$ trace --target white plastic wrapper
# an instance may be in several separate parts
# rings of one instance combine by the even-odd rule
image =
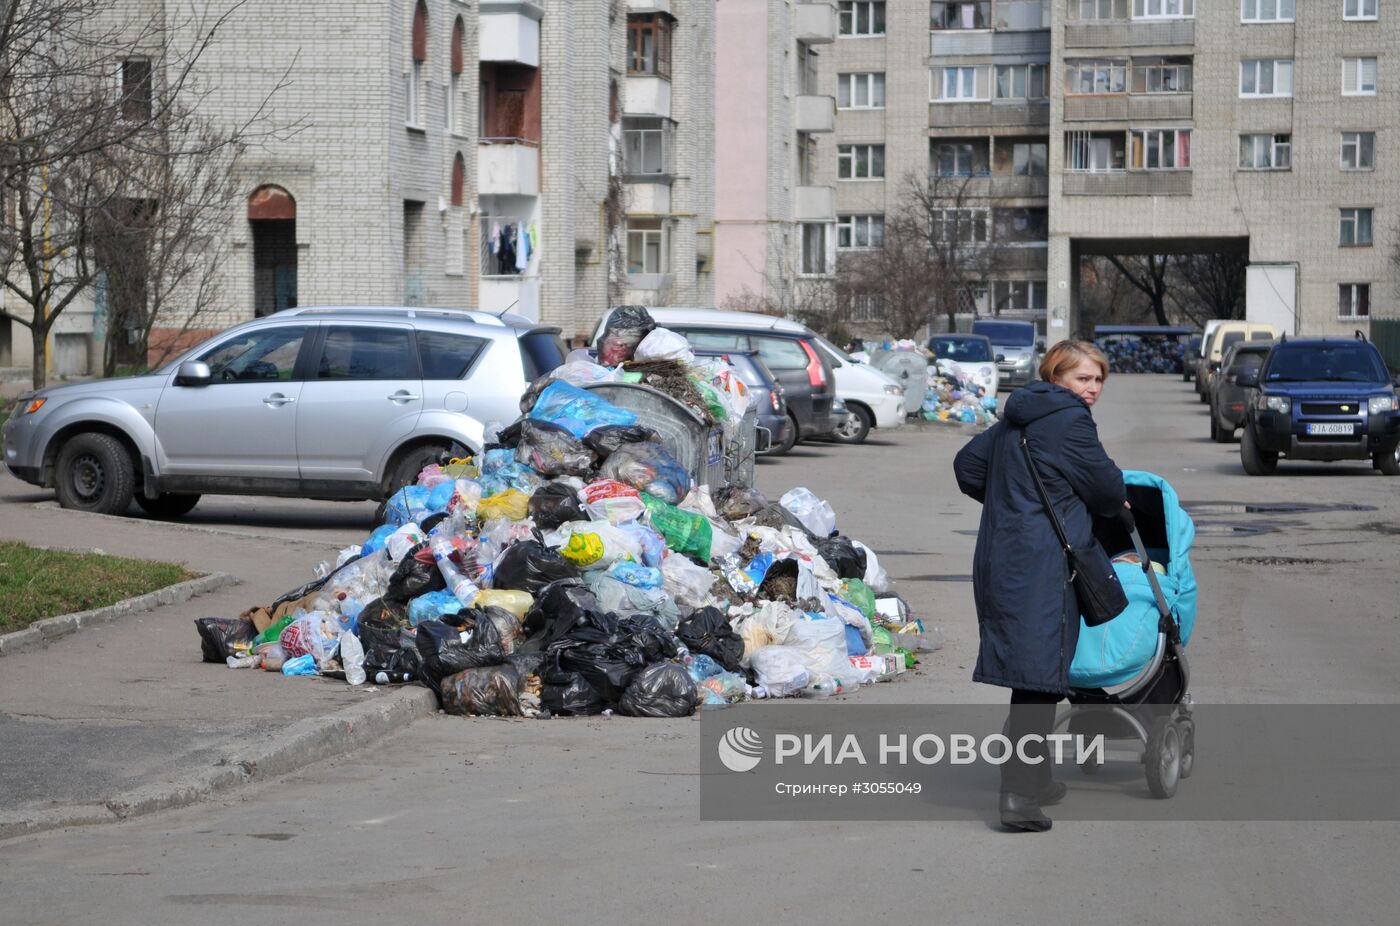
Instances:
[[[811,683],[811,675],[801,653],[794,647],[770,644],[753,653],[751,661],[760,685],[766,688],[770,697],[786,697],[796,695]]]
[[[665,328],[657,327],[652,331],[638,344],[634,354],[634,359],[639,361],[652,360],[671,360],[691,364],[695,363],[695,357],[688,340],[684,336]]]
[[[810,531],[815,535],[822,538],[829,537],[836,529],[836,517],[832,506],[805,487],[799,487],[790,490],[781,497],[780,504],[791,513]]]

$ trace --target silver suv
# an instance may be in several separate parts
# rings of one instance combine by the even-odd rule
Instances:
[[[5,464],[20,480],[54,489],[62,507],[111,514],[125,513],[133,499],[152,515],[174,517],[192,510],[203,492],[333,499],[382,499],[445,451],[480,450],[485,423],[514,421],[526,384],[562,363],[565,354],[558,329],[539,326],[522,317],[461,310],[378,307],[295,308],[228,329],[153,374],[42,389],[24,396],[3,429]]]

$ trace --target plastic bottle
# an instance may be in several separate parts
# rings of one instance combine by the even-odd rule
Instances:
[[[366,680],[366,672],[364,667],[365,655],[361,642],[355,634],[348,630],[341,634],[339,642],[340,657],[349,685],[356,686],[364,684]]]
[[[479,589],[471,580],[466,577],[451,559],[453,548],[450,536],[434,528],[428,540],[439,570],[446,582],[448,589],[463,607],[470,607],[477,597]]]

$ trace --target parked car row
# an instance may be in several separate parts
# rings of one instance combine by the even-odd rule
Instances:
[[[1210,415],[1209,432],[1212,439],[1226,444],[1240,431],[1240,463],[1249,476],[1275,473],[1280,459],[1316,461],[1367,460],[1384,475],[1400,475],[1400,401],[1396,389],[1400,381],[1387,367],[1379,350],[1358,331],[1354,338],[1291,338],[1280,336],[1269,326],[1229,321],[1208,324],[1196,373],[1198,395],[1203,388]]]

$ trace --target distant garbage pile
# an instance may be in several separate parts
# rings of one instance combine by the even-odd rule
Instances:
[[[921,361],[925,381],[924,396],[916,412],[926,420],[959,425],[988,425],[995,423],[998,403],[994,385],[989,391],[986,384],[977,382],[972,371],[952,361],[936,360],[931,352],[910,339],[882,344],[877,365],[884,369],[902,366],[916,357]]]
[[[1175,338],[1167,337],[1142,336],[1100,340],[1094,341],[1108,358],[1111,371],[1121,373],[1140,373],[1173,374],[1182,372],[1184,360],[1185,345]]]
[[[644,381],[726,428],[743,418],[750,396],[726,363],[698,363],[684,337],[654,325],[643,308],[614,312],[595,363],[577,355],[528,387],[519,420],[501,431],[478,459],[440,459],[390,498],[385,521],[360,545],[347,548],[311,582],[238,617],[197,619],[205,661],[295,675],[343,677],[350,685],[420,683],[435,691],[446,713],[501,716],[596,715],[675,717],[752,698],[826,697],[899,674],[942,643],[896,595],[873,550],[838,533],[833,507],[802,487],[774,502],[746,484],[705,485],[635,413],[581,387],[593,381]]]

